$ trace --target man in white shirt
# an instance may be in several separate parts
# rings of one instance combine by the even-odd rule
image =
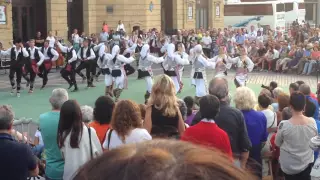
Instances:
[[[272,70],[272,66],[275,65],[276,61],[279,59],[280,55],[279,51],[275,49],[272,47],[271,46],[266,54],[266,60],[268,64],[268,71],[271,71]],[[264,63],[262,63],[262,71],[264,68]]]
[[[204,53],[206,56],[206,57],[210,58],[210,51],[212,42],[212,38],[210,36],[209,32],[207,31],[204,37],[203,36],[201,42],[202,44]]]
[[[88,39],[84,39],[83,44],[83,45],[78,52],[77,56],[81,61],[80,65],[76,68],[76,73],[83,78],[83,81],[87,80],[87,88],[94,87],[91,76],[91,65],[92,65],[91,61],[95,60],[96,56],[93,50],[89,47],[89,43]],[[84,69],[86,69],[86,76],[80,71]]]
[[[252,25],[250,28],[250,32],[248,34],[248,40],[251,41],[255,40],[257,36],[257,31],[256,31],[254,26]]]
[[[120,19],[117,26],[117,30],[115,31],[120,31],[122,29],[125,33],[125,29],[124,25]]]

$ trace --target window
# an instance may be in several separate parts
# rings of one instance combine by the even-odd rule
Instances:
[[[276,12],[284,12],[285,8],[285,4],[281,3],[280,4],[276,4]]]
[[[299,9],[305,9],[305,4],[303,3],[299,3],[298,8]]]
[[[292,11],[293,9],[293,3],[285,3],[285,12]]]
[[[272,4],[246,4],[244,5],[225,5],[224,12],[225,16],[249,16],[266,15],[273,15],[273,11]]]

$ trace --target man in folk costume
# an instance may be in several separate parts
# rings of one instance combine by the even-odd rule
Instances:
[[[77,59],[77,55],[76,50],[75,50],[70,42],[66,42],[66,43],[68,47],[61,45],[61,43],[57,41],[56,43],[63,53],[66,53],[67,56],[65,60],[66,60],[66,64],[64,68],[60,71],[62,77],[66,80],[69,85],[69,88],[67,89],[71,89],[74,85],[74,90],[71,91],[74,92],[78,91],[78,88],[75,76],[76,76],[75,68],[76,68]]]
[[[42,64],[39,68],[39,72],[38,76],[42,78],[43,79],[43,83],[41,89],[43,89],[46,85],[48,81],[48,74],[50,71],[52,67],[52,61],[56,61],[59,57],[59,55],[57,51],[54,48],[50,47],[49,46],[50,41],[48,40],[46,40],[44,44],[44,47],[41,48],[41,51],[45,58],[44,57],[44,61]]]
[[[112,60],[110,64],[111,70],[112,68],[111,74],[113,78],[114,84],[115,89],[114,87],[113,93],[115,97],[115,101],[118,101],[119,98],[123,89],[127,87],[127,80],[126,73],[124,69],[124,64],[128,64],[132,63],[135,59],[132,57],[126,58],[125,56],[121,55],[120,54],[120,47],[117,45],[115,45],[112,49]]]
[[[10,60],[9,77],[12,88],[11,93],[13,95],[16,88],[17,88],[16,94],[18,98],[19,97],[20,97],[21,82],[22,74],[22,67],[24,66],[25,62],[25,57],[26,59],[29,55],[27,51],[24,47],[22,43],[21,39],[16,39],[14,43],[15,45],[15,47],[13,47],[5,51],[1,50],[0,51],[1,55],[5,56],[9,56],[10,54]],[[16,73],[16,83],[14,80],[14,76]]]
[[[129,58],[131,54],[134,54],[135,52],[135,50],[137,46],[137,44],[133,44],[131,41],[132,44],[129,44],[130,47],[126,48],[123,53],[123,55],[127,58]],[[126,76],[128,76],[134,73],[135,71],[135,69],[129,64],[125,64],[124,67],[125,73],[126,71]]]
[[[171,43],[169,43],[167,49],[167,54],[163,63],[162,63],[164,70],[164,74],[168,75],[173,81],[175,86],[176,92],[176,93],[179,92],[180,88],[180,77],[178,69],[178,65],[187,65],[189,64],[189,60],[187,59],[182,59],[180,55],[175,54],[175,45]]]
[[[163,62],[164,61],[163,57],[158,58],[150,54],[150,46],[147,44],[145,44],[142,48],[141,52],[140,53],[139,63],[138,70],[138,79],[144,79],[146,82],[147,87],[146,89],[145,100],[145,104],[149,98],[151,91],[153,83],[152,76],[153,76],[152,67],[151,67],[153,63],[154,63],[158,64]]]
[[[239,56],[235,58],[230,58],[229,61],[230,63],[235,64],[236,64],[237,67],[236,74],[234,81],[236,87],[245,86],[248,78],[248,72],[250,72],[253,70],[254,66],[254,64],[248,56],[245,48],[241,48],[240,51],[240,56]]]
[[[175,53],[178,55],[183,59],[190,61],[189,60],[189,56],[185,51],[185,47],[183,43],[181,42],[182,43],[178,43],[178,51]],[[182,65],[178,65],[177,68],[178,73],[179,71],[179,76],[180,88],[178,92],[179,94],[183,88],[184,84],[183,85],[182,79],[184,68],[184,66]]]
[[[91,79],[92,63],[93,65],[92,61],[94,61],[96,57],[96,56],[93,50],[89,47],[89,43],[88,39],[84,39],[83,43],[83,47],[80,48],[77,55],[78,59],[80,59],[81,63],[80,64],[76,69],[76,73],[80,75],[83,79],[87,79],[87,88],[94,87],[92,77]],[[86,75],[85,77],[81,71],[81,70],[86,69]]]
[[[193,49],[194,56],[193,65],[193,73],[194,71],[193,78],[193,82],[196,88],[195,102],[198,103],[199,99],[204,96],[207,95],[207,85],[206,72],[205,70],[206,68],[215,69],[217,63],[209,59],[203,55],[203,50],[201,45],[196,45]]]
[[[95,56],[98,56],[97,61],[97,66],[99,69],[100,70],[96,73],[94,78],[95,78],[98,83],[99,80],[98,79],[100,75],[102,72],[101,68],[98,64],[102,57],[105,53],[109,46],[108,43],[110,42],[105,41],[107,42],[102,42],[97,45],[93,47],[93,49],[95,52],[99,52],[95,54],[97,55]]]
[[[109,53],[108,52],[108,48],[105,46],[104,45],[105,50],[101,57],[99,59],[97,63],[100,69],[101,69],[101,73],[105,76],[105,93],[106,97],[108,94],[111,98],[112,97],[114,96],[113,91],[113,79],[111,73],[112,63],[112,59],[113,59],[111,54]]]
[[[229,63],[230,56],[229,58],[226,53],[226,47],[224,46],[220,46],[219,49],[219,54],[213,58],[211,59],[216,63],[215,72],[215,77],[223,77],[227,76],[227,69],[230,69],[232,65],[232,63]]]
[[[136,58],[139,59],[140,59],[140,53],[141,51],[143,46],[141,38],[138,38],[137,41],[137,46],[135,50]],[[136,63],[138,67],[139,65],[139,61],[137,59]]]
[[[29,93],[33,93],[33,89],[36,75],[39,73],[39,68],[42,64],[44,61],[45,57],[42,53],[35,45],[35,40],[33,39],[32,38],[29,42],[29,46],[30,46],[27,50],[29,54],[29,57],[25,66],[26,70],[30,73],[30,86]]]

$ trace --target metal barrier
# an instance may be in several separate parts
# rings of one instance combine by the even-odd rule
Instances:
[[[13,129],[19,132],[28,139],[28,142],[34,142],[34,140],[35,134],[39,126],[37,123],[33,122],[31,118],[21,118],[18,120],[14,120],[13,125]]]
[[[10,66],[10,56],[4,56],[0,55],[0,70],[4,70],[4,74],[7,74],[7,68],[11,67]]]

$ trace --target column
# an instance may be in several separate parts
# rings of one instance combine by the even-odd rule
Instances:
[[[0,5],[4,5],[6,8],[6,23],[4,24],[0,24],[0,39],[2,43],[2,44],[5,49],[10,48],[9,41],[13,39],[12,19],[12,5],[10,4],[11,5],[1,4],[0,2]]]
[[[54,35],[56,35],[64,39],[67,39],[68,28],[67,21],[67,1],[65,0],[46,0],[47,23],[47,31],[52,30]]]
[[[102,24],[97,23],[97,15],[96,10],[97,12],[96,5],[97,5],[96,0],[83,0],[83,21],[84,32],[88,35],[93,34],[91,33],[96,33],[101,32]],[[100,30],[98,31],[96,30],[100,28]]]

